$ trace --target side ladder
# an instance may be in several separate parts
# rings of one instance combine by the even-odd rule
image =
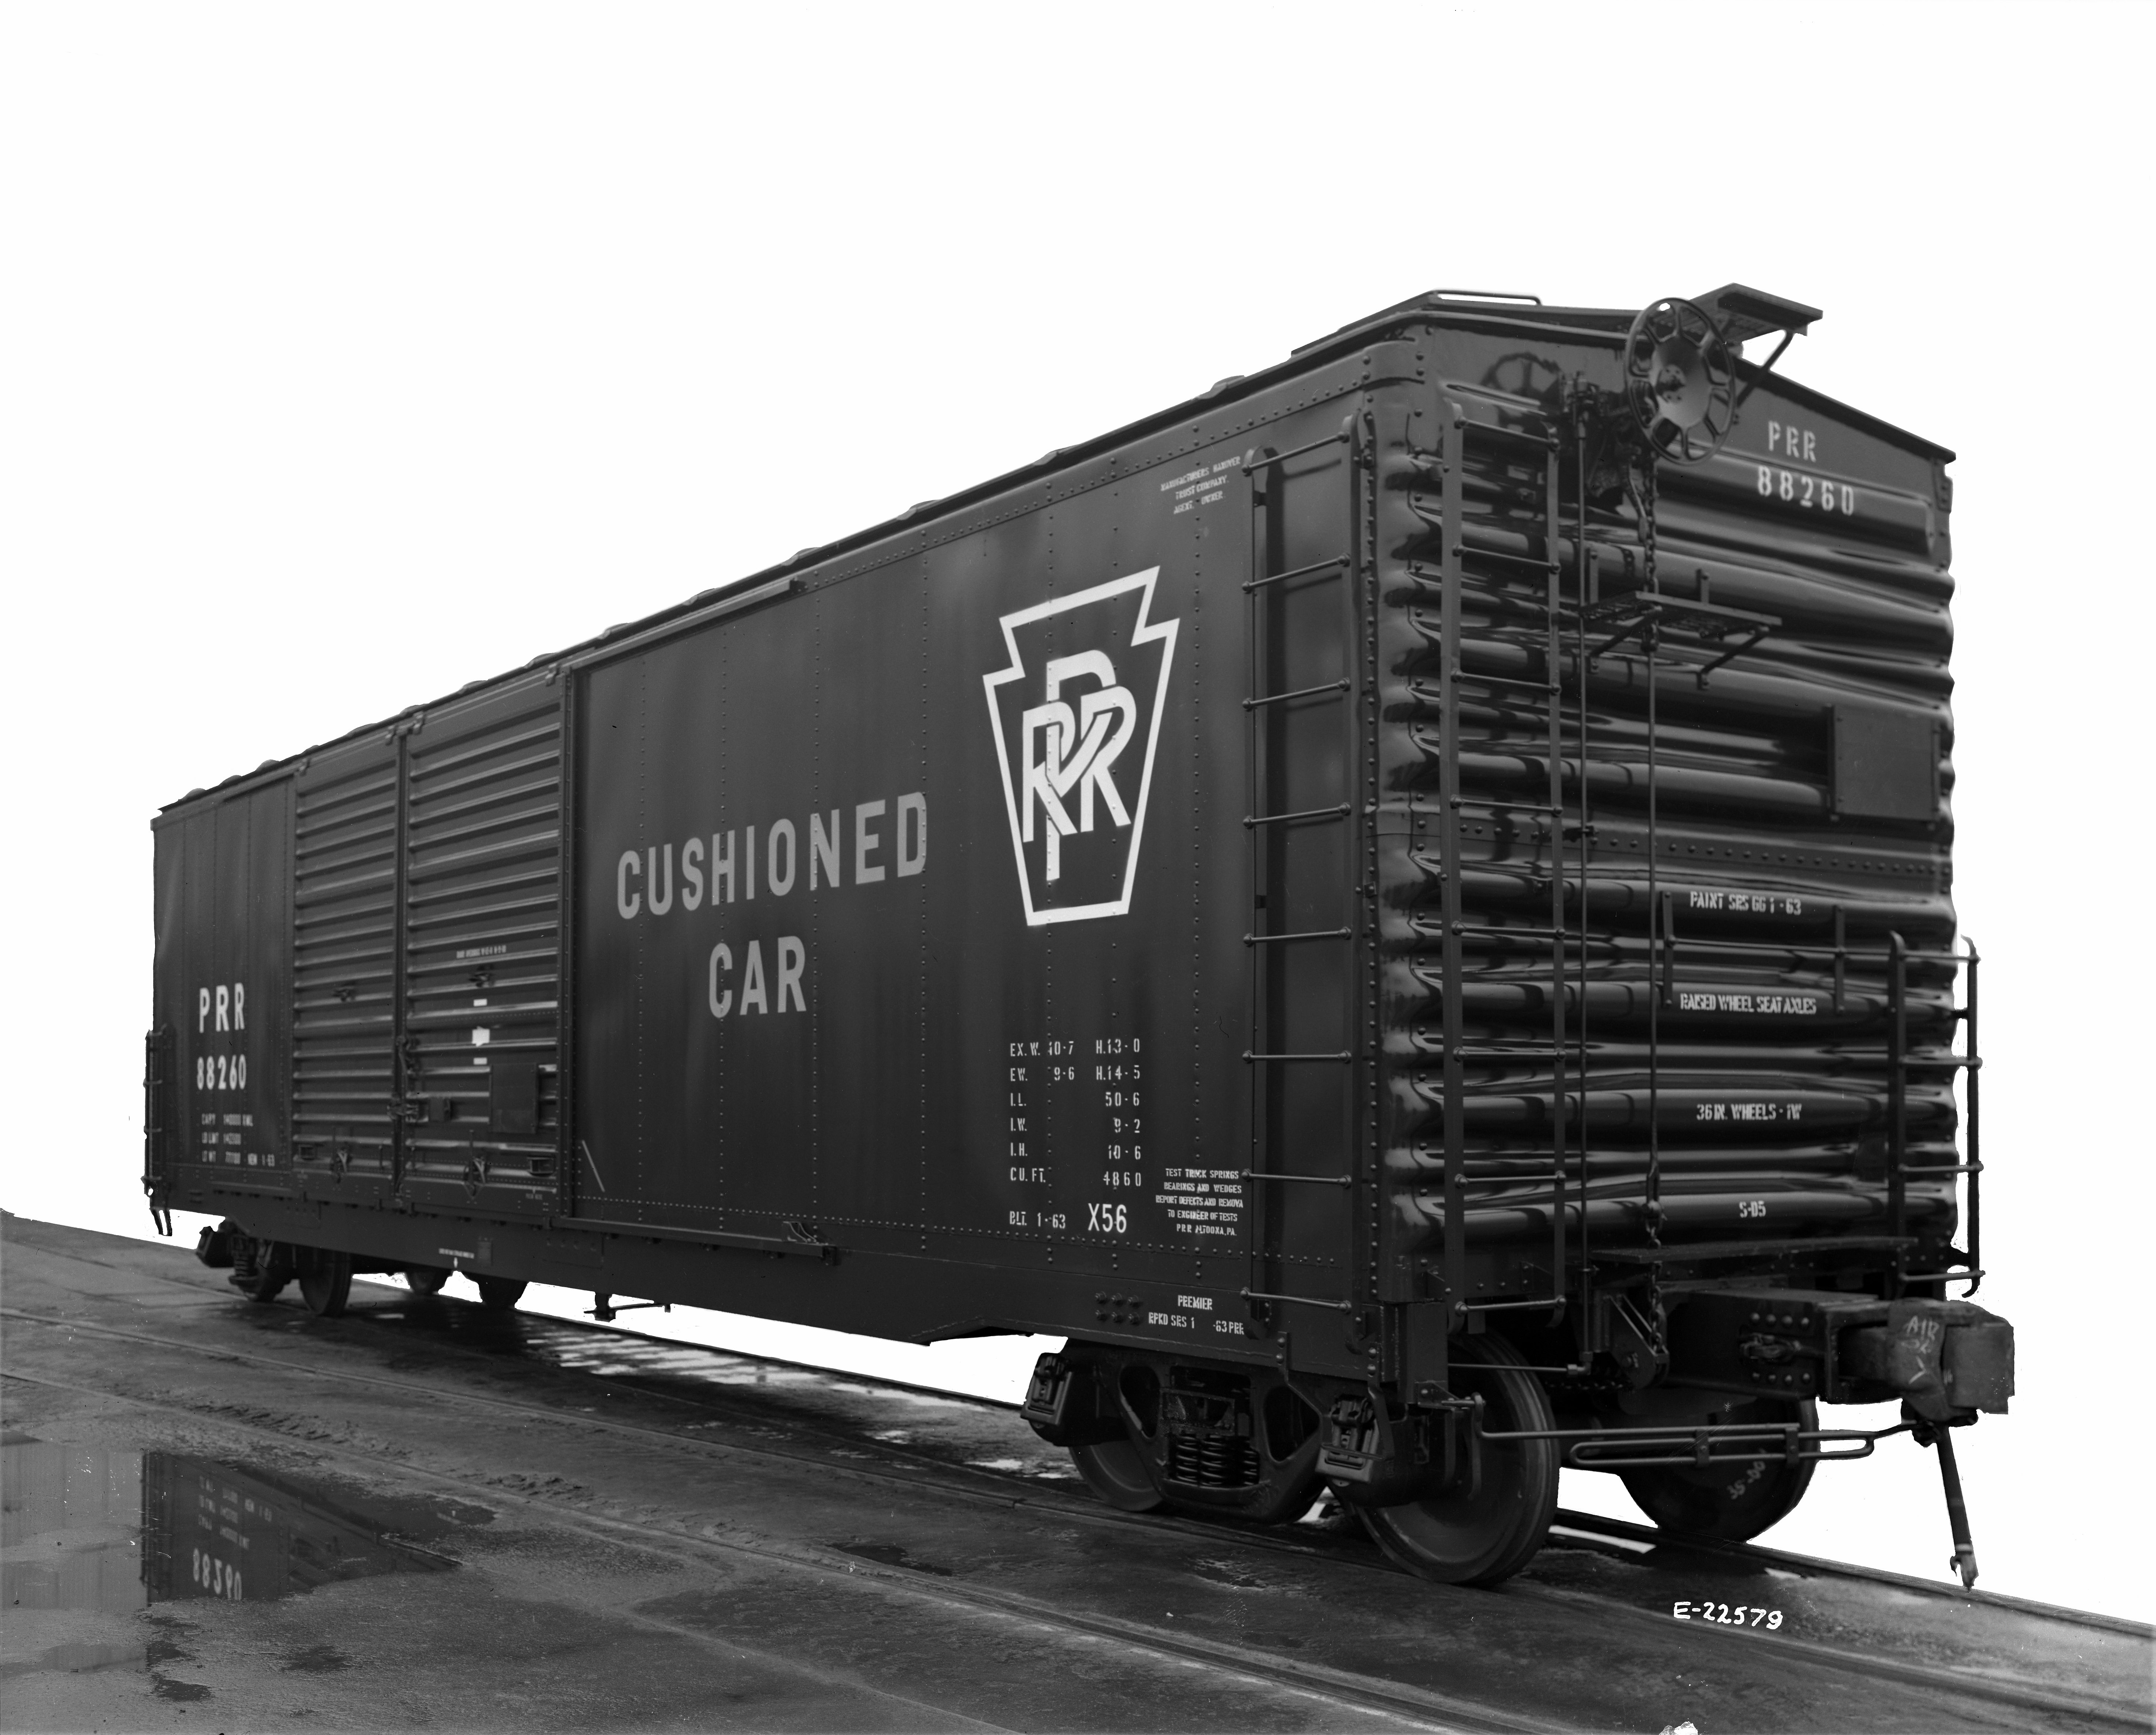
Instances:
[[[1554,429],[1517,428],[1471,418],[1459,403],[1447,401],[1442,467],[1439,835],[1441,885],[1443,1011],[1444,1260],[1447,1295],[1462,1313],[1537,1309],[1560,1318],[1567,1304],[1567,1216],[1571,1127],[1581,1127],[1582,1219],[1584,1224],[1584,1124],[1568,1083],[1567,968],[1573,955],[1585,958],[1582,935],[1568,925],[1568,905],[1578,908],[1584,927],[1585,778],[1581,778],[1577,875],[1567,873],[1562,678],[1566,611],[1561,593],[1560,447]],[[1471,1064],[1502,1065],[1546,1062],[1551,1172],[1550,1293],[1538,1297],[1466,1302],[1466,1214],[1481,1182],[1468,1174],[1466,1137],[1466,1069]],[[1545,800],[1474,798],[1461,793],[1461,685],[1487,690],[1492,706],[1522,701],[1543,711],[1547,776]],[[1469,922],[1463,897],[1464,830],[1469,815],[1484,816],[1491,828],[1529,826],[1539,835],[1547,864],[1548,921],[1543,927]],[[1470,1042],[1466,1029],[1465,962],[1469,942],[1491,947],[1528,943],[1547,960],[1548,1039]],[[1532,473],[1516,496],[1533,501],[1533,519],[1507,524],[1534,552],[1524,553],[1470,543],[1466,520],[1466,472],[1476,456]],[[1471,569],[1491,580],[1483,601],[1497,618],[1477,636],[1525,651],[1529,675],[1502,675],[1466,667],[1462,605]],[[1539,600],[1530,604],[1499,588],[1523,576],[1540,587]],[[1490,1176],[1486,1184],[1517,1188],[1517,1177]],[[1579,754],[1584,762],[1586,712],[1581,706]]]
[[[1328,436],[1286,449],[1259,449],[1241,466],[1250,485],[1250,571],[1243,588],[1246,601],[1245,814],[1251,906],[1245,940],[1248,959],[1250,1147],[1240,1178],[1249,1192],[1250,1277],[1242,1296],[1275,1326],[1284,1359],[1291,1307],[1329,1310],[1346,1316],[1351,1338],[1369,1302],[1355,1248],[1368,1232],[1368,1139],[1358,1136],[1362,1072],[1360,951],[1365,941],[1362,750],[1362,496],[1356,417]],[[1314,1241],[1337,1250],[1342,1294],[1303,1293],[1315,1286],[1295,1276],[1296,1228],[1306,1225]],[[1336,499],[1290,521],[1289,493],[1337,489]],[[1344,1212],[1337,1243],[1322,1218]],[[1331,482],[1330,452],[1346,485]]]

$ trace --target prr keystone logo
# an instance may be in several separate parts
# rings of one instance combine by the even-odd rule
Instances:
[[[1148,621],[1158,567],[1000,618],[1011,660],[1007,669],[983,677],[1029,926],[1124,915],[1129,909],[1178,623]]]

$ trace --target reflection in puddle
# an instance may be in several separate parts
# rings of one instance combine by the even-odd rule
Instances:
[[[844,1372],[533,1312],[500,1314],[452,1298],[419,1300],[387,1288],[378,1293],[394,1305],[364,1306],[365,1321],[398,1335],[389,1366],[397,1373],[447,1371],[441,1350],[523,1363],[527,1367],[629,1386],[670,1403],[722,1406],[727,1415],[674,1418],[682,1430],[720,1429],[776,1439],[837,1433],[955,1465],[994,1462],[999,1472],[1075,1486],[1078,1480],[1065,1452],[1034,1440],[1011,1403]],[[262,1309],[248,1317],[264,1333],[305,1332],[311,1323],[298,1310]],[[563,1389],[557,1400],[588,1414],[604,1408]],[[757,1327],[761,1322],[716,1314],[711,1329]]]
[[[405,1512],[403,1503],[331,1497],[321,1488],[281,1474],[173,1453],[119,1451],[27,1441],[0,1446],[0,1606],[10,1610],[81,1610],[129,1614],[157,1603],[198,1599],[260,1601],[305,1592],[321,1585],[386,1573],[444,1571],[454,1563],[398,1539],[393,1530],[438,1532],[469,1515],[447,1506]],[[60,1645],[38,1666],[80,1670],[123,1660],[63,1657],[59,1653],[114,1648]]]
[[[0,1447],[0,1606],[10,1610],[67,1609],[126,1614],[143,1609],[149,1600],[139,1543],[143,1515],[142,1455],[38,1443],[16,1443]],[[91,1661],[63,1666],[98,1666]]]
[[[947,1394],[847,1376],[825,1369],[619,1332],[598,1332],[585,1327],[554,1328],[527,1324],[523,1347],[561,1366],[604,1378],[673,1374],[716,1385],[870,1399],[894,1408],[960,1417],[1008,1411],[1012,1406],[992,1404],[960,1394]]]

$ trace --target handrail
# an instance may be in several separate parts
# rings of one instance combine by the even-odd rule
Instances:
[[[1889,1234],[1899,1239],[1906,1233],[1906,1177],[1903,1172],[1907,1142],[1907,1006],[1906,957],[1902,937],[1897,931],[1889,935],[1888,1080],[1889,1103],[1887,1173]],[[1897,1250],[1889,1287],[1890,1299],[1900,1296],[1906,1288],[1907,1265],[1906,1251]]]

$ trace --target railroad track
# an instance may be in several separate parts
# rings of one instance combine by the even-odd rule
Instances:
[[[1298,1557],[1350,1571],[1401,1576],[1358,1532],[1255,1528],[1178,1513],[1126,1514],[1034,1476],[960,1462],[857,1431],[789,1417],[785,1442],[715,1440],[693,1430],[744,1405],[726,1392],[698,1395],[675,1370],[654,1377],[586,1372],[558,1363],[540,1364],[557,1380],[622,1387],[680,1415],[680,1422],[601,1416],[551,1404],[218,1345],[5,1306],[0,1320],[121,1341],[204,1361],[252,1365],[302,1380],[354,1387],[609,1435],[665,1440],[701,1453],[799,1466],[887,1489],[931,1490],[945,1498],[1036,1507],[1061,1522],[1108,1531],[1180,1533],[1211,1548]],[[428,1479],[481,1501],[510,1500],[595,1534],[641,1537],[665,1549],[746,1553],[829,1574],[877,1573],[908,1594],[1090,1635],[1428,1727],[1517,1729],[1550,1727],[1424,1689],[1347,1676],[1342,1671],[1103,1614],[1060,1607],[997,1588],[937,1578],[823,1550],[706,1537],[673,1526],[600,1517],[352,1445],[320,1449]],[[1830,1645],[1784,1634],[1730,1628],[1722,1637],[1846,1676],[1926,1689],[1949,1702],[1974,1702],[2101,1727],[2149,1729],[2148,1708],[2131,1702]],[[2146,1637],[2138,1624],[1740,1545],[1694,1543],[1641,1527],[1568,1512],[1559,1514],[1560,1541],[1639,1558],[1648,1548],[1674,1566],[1703,1558],[1887,1584],[1947,1601],[1983,1603],[2066,1625]],[[1666,1636],[1668,1618],[1605,1593],[1520,1579],[1504,1594]],[[198,1406],[118,1393],[9,1370],[7,1378],[288,1439],[281,1429]],[[504,1360],[425,1331],[429,1354],[501,1375]],[[339,1322],[339,1334],[360,1340],[387,1335],[358,1314]],[[961,1399],[985,1410],[1014,1412],[1014,1406]],[[848,1375],[865,1388],[881,1383]]]

